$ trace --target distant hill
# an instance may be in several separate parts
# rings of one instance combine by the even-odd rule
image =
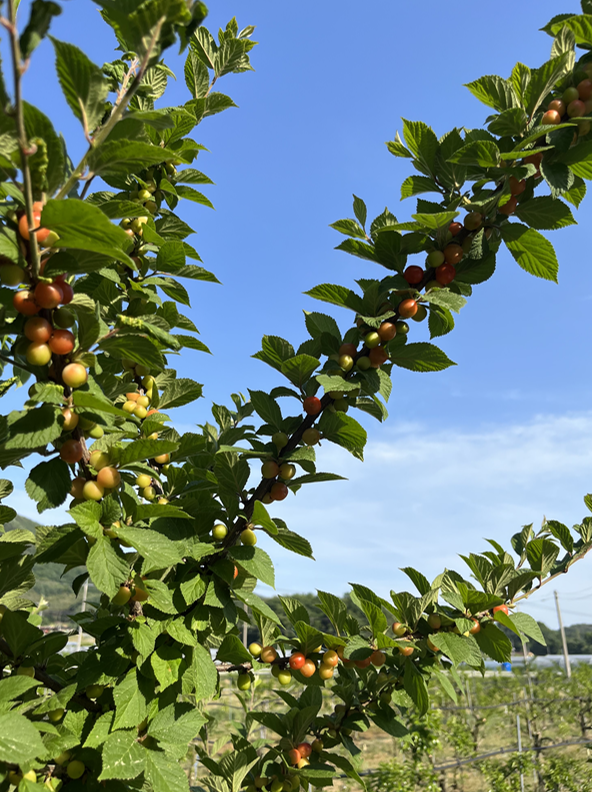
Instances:
[[[68,621],[68,615],[76,613],[80,609],[81,599],[74,596],[71,585],[80,570],[75,570],[62,574],[60,565],[50,563],[35,568],[36,584],[30,593],[31,598],[37,603],[42,595],[49,603],[49,607],[43,613],[44,624]],[[565,628],[569,653],[574,654],[592,654],[592,624],[576,624]],[[554,630],[539,622],[540,627],[547,643],[546,647],[529,640],[528,649],[536,655],[562,654],[562,645],[559,630]],[[329,619],[314,605],[317,601],[316,595],[309,593],[292,595],[303,603],[309,611],[312,625],[322,631],[331,631]],[[291,626],[285,618],[284,610],[278,597],[272,597],[265,600],[285,624],[287,634],[293,634]],[[5,526],[7,530],[19,528],[35,532],[38,523],[18,515],[13,522]],[[346,593],[343,598],[349,614],[357,618],[363,616]],[[522,652],[522,646],[519,638],[512,632],[503,628],[512,642],[516,652]],[[253,641],[258,639],[255,629],[250,626],[248,640]],[[98,593],[91,587],[89,591],[90,599],[98,599]]]
[[[26,595],[38,604],[42,595],[49,603],[47,610],[43,611],[43,624],[49,624],[59,622],[69,622],[68,615],[79,612],[81,604],[81,597],[76,598],[71,587],[73,580],[79,575],[81,570],[73,570],[62,574],[60,564],[49,563],[37,566],[35,570],[36,586]],[[18,515],[11,523],[5,525],[6,530],[24,529],[35,533],[38,523]]]

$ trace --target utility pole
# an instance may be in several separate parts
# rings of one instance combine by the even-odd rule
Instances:
[[[88,589],[89,583],[87,578],[84,583],[83,588],[82,603],[81,612],[85,612],[87,603]],[[80,625],[78,630],[77,647],[77,651],[80,651],[81,647],[83,630]]]
[[[562,619],[557,591],[554,591],[555,600],[560,631],[562,640],[563,650],[565,662],[566,675],[568,679],[571,678],[571,669],[568,650],[566,638]]]

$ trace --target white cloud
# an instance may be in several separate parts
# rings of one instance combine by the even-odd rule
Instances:
[[[544,516],[572,525],[588,513],[581,499],[592,487],[592,413],[560,416],[536,416],[528,425],[486,426],[474,432],[452,428],[429,430],[420,424],[400,423],[381,429],[381,439],[369,441],[363,465],[340,450],[327,446],[320,451],[321,468],[348,476],[348,482],[303,487],[297,498],[276,505],[271,512],[288,520],[290,527],[310,539],[318,563],[314,564],[274,548],[279,593],[327,589],[338,593],[346,590],[348,581],[364,583],[386,597],[391,589],[413,589],[400,567],[415,566],[431,579],[445,567],[467,570],[458,554],[486,550],[485,538],[494,539],[510,549],[510,537],[528,522],[537,528]],[[590,561],[584,560],[550,586],[572,596],[589,585]],[[541,591],[539,605],[535,594],[524,609],[555,627],[556,619],[554,603]],[[565,623],[586,621],[585,615],[569,614],[566,601]]]

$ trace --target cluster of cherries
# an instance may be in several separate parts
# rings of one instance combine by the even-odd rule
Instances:
[[[543,115],[541,123],[545,125],[557,125],[572,118],[577,120],[579,136],[584,136],[591,130],[590,121],[586,119],[578,120],[592,112],[592,64],[587,64],[576,72],[574,79],[578,81],[576,86],[566,88],[561,95],[550,102],[546,111]]]

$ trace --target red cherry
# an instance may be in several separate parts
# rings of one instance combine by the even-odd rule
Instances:
[[[412,299],[406,299],[401,302],[398,307],[399,316],[404,319],[413,317],[417,311],[418,307],[416,301]]]
[[[499,605],[494,607],[493,610],[494,615],[495,613],[500,611],[508,615],[509,611],[508,606],[504,604],[503,605]]]
[[[425,275],[424,271],[421,267],[413,265],[406,268],[403,274],[403,276],[407,282],[411,285],[416,285],[420,283]]]
[[[435,278],[441,285],[445,286],[449,284],[454,280],[456,273],[455,267],[450,264],[443,264],[435,270]]]
[[[518,180],[516,177],[512,176],[509,181],[510,191],[513,196],[516,196],[522,194],[526,188],[526,179]]]
[[[449,231],[453,237],[458,235],[463,229],[463,225],[460,223],[456,222],[452,222],[449,226]]]
[[[272,485],[270,490],[270,494],[273,500],[277,500],[279,501],[283,500],[287,497],[289,492],[288,488],[285,483],[281,482],[277,482]]]
[[[315,396],[311,396],[304,399],[303,406],[304,410],[308,415],[315,416],[321,412],[322,408],[321,400]]]
[[[72,300],[74,296],[74,293],[71,285],[65,282],[60,281],[58,285],[61,289],[63,294],[62,304],[69,304]]]
[[[291,670],[300,670],[303,666],[306,660],[305,655],[301,652],[295,652],[290,656],[289,663]]]
[[[58,284],[39,283],[36,287],[34,292],[35,300],[40,307],[46,309],[52,309],[57,307],[63,299],[63,293]]]
[[[69,330],[61,329],[55,329],[49,341],[49,346],[52,352],[59,355],[67,355],[74,349],[75,341],[75,337]]]
[[[388,353],[386,351],[383,347],[376,347],[371,349],[368,355],[371,363],[371,367],[375,368],[379,368],[383,364],[389,359]]]
[[[518,204],[516,196],[511,196],[509,200],[502,206],[498,207],[498,211],[502,214],[508,216],[514,213],[516,209]]]
[[[45,343],[50,339],[53,329],[50,323],[45,319],[36,316],[27,320],[24,326],[24,334],[29,341]]]
[[[338,352],[339,356],[347,355],[352,357],[352,358],[356,356],[357,352],[357,348],[355,344],[349,343],[343,343],[340,347]]]
[[[40,307],[35,300],[34,293],[29,290],[24,290],[15,293],[13,297],[13,307],[20,313],[27,316],[33,316],[39,312]]]
[[[463,255],[463,251],[459,244],[450,244],[443,250],[446,262],[446,263],[454,265],[458,263],[462,259]]]

